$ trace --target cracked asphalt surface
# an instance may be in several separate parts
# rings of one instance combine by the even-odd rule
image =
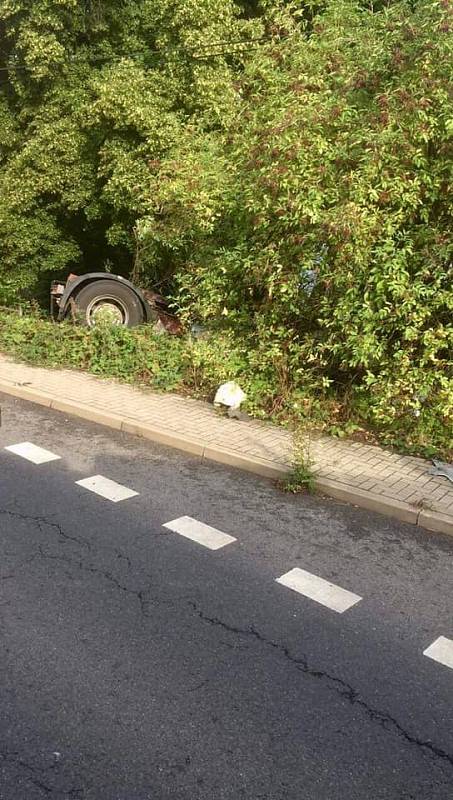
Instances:
[[[453,636],[453,541],[333,501],[283,495],[272,483],[1,395],[2,424],[0,436],[0,800],[303,800],[450,800],[453,796],[453,671],[421,655],[438,635]],[[362,601],[341,616],[275,583],[275,578],[297,565],[362,595]],[[167,521],[187,514],[239,539],[220,551],[211,552],[161,527]],[[76,486],[75,481],[98,472],[139,492],[139,496],[114,505]],[[62,460],[35,466],[2,449],[26,439],[63,456]]]

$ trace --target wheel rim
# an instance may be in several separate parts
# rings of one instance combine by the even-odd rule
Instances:
[[[117,326],[121,326],[128,325],[129,319],[129,312],[125,304],[119,298],[111,296],[101,296],[93,299],[86,308],[86,321],[89,327],[93,327],[97,324],[109,324]]]

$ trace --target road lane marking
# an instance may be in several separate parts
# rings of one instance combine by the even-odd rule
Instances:
[[[360,601],[361,597],[330,582],[299,568],[294,568],[275,581],[339,613],[342,613]]]
[[[76,484],[103,497],[115,503],[138,495],[138,492],[132,490],[101,475],[94,475],[94,476],[77,481]]]
[[[217,550],[237,540],[235,538],[214,528],[187,516],[184,516],[167,523],[162,526],[206,547],[212,550]]]
[[[439,636],[423,653],[425,656],[442,664],[443,665],[453,669],[453,640],[447,638],[443,636]]]
[[[30,442],[24,442],[18,444],[5,447],[6,450],[15,454],[37,465],[61,459],[61,456],[55,454]]]

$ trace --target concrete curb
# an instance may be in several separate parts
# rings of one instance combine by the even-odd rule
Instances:
[[[347,484],[322,478],[319,478],[316,482],[317,489],[323,493],[342,501],[348,502],[371,511],[374,511],[397,519],[400,521],[414,524],[418,524],[420,512],[417,508],[411,505],[367,491],[348,486]],[[452,522],[452,535],[453,533],[453,520]]]
[[[202,458],[238,468],[267,478],[282,480],[291,473],[291,468],[286,464],[270,461],[257,457],[249,456],[188,437],[167,428],[137,422],[130,418],[107,412],[101,412],[87,404],[70,400],[58,400],[47,392],[16,383],[0,378],[0,391],[15,397],[27,400],[49,408],[151,440]],[[411,523],[430,531],[453,535],[453,518],[439,512],[428,510],[421,510],[411,505],[352,487],[347,484],[322,478],[316,478],[316,492],[350,504],[386,515],[404,522]]]

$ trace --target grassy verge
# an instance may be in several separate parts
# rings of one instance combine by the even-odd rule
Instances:
[[[17,359],[36,365],[54,368],[74,368],[160,391],[171,391],[202,399],[211,400],[219,384],[228,380],[236,379],[247,394],[247,411],[256,418],[267,419],[298,430],[314,430],[394,447],[400,451],[450,460],[453,456],[451,427],[439,421],[439,415],[429,416],[429,410],[418,418],[405,417],[388,427],[374,427],[369,424],[362,396],[357,404],[352,394],[342,395],[330,389],[323,392],[306,376],[297,376],[297,383],[268,359],[263,363],[255,342],[239,340],[232,331],[216,331],[199,338],[157,335],[151,327],[143,326],[132,330],[119,327],[99,327],[91,330],[68,323],[56,324],[34,313],[21,316],[9,309],[0,312],[0,351]],[[299,483],[308,481],[309,472],[304,461]]]

